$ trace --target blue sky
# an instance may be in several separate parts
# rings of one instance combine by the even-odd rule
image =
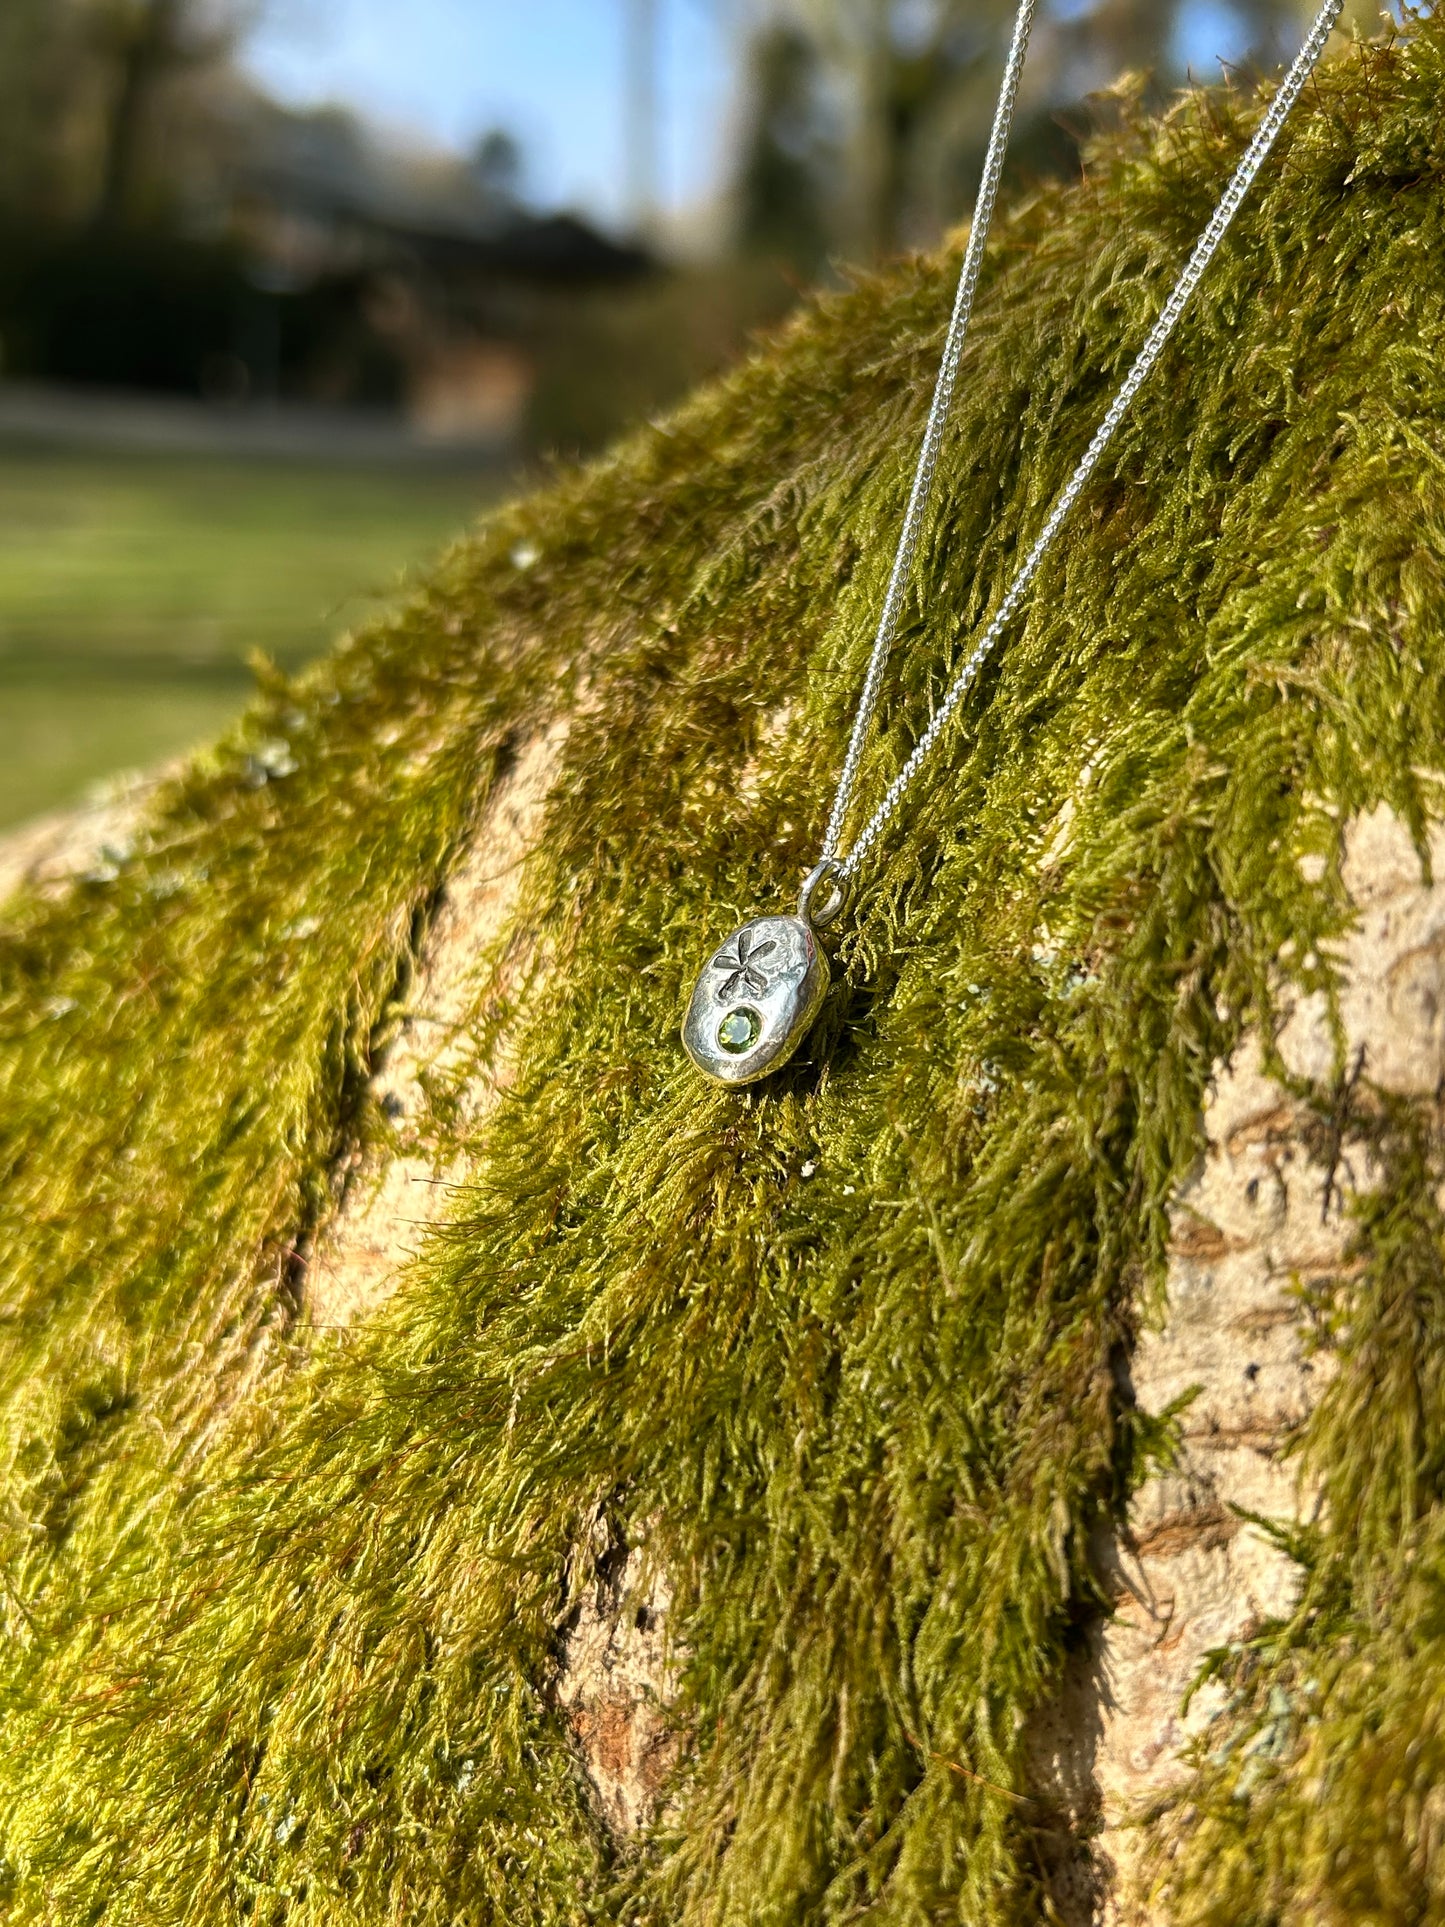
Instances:
[[[249,64],[269,90],[297,104],[342,100],[391,125],[451,147],[468,146],[481,132],[501,124],[519,136],[528,159],[527,191],[539,204],[573,206],[612,222],[623,216],[623,75],[627,0],[273,0],[250,48]],[[718,185],[736,82],[727,20],[738,12],[738,0],[656,0],[661,22],[660,198],[665,209],[694,206]],[[1203,78],[1217,71],[1217,59],[1238,54],[1238,20],[1228,0],[1190,0],[1176,51]],[[1060,14],[1086,13],[1094,0],[1053,0]]]
[[[342,100],[390,124],[450,146],[466,145],[492,126],[503,125],[518,135],[528,156],[527,191],[543,204],[576,206],[610,219],[621,214],[625,0],[275,0],[251,44],[247,63],[269,90],[296,104]],[[664,207],[684,207],[703,196],[716,179],[733,87],[724,0],[660,0],[663,117],[659,155],[660,194]]]

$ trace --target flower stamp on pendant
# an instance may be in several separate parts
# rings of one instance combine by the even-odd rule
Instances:
[[[717,1002],[725,1004],[733,1002],[741,989],[756,997],[763,997],[768,987],[768,974],[762,967],[762,960],[778,948],[775,940],[759,941],[746,926],[736,934],[731,950],[725,947],[714,959],[713,967],[730,972],[715,991]]]

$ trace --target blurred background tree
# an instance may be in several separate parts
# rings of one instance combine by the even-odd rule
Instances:
[[[79,11],[81,32],[104,70],[106,102],[101,118],[98,177],[94,205],[94,224],[102,230],[119,226],[140,213],[143,188],[162,201],[177,175],[178,153],[167,167],[155,139],[166,111],[168,89],[185,77],[214,74],[226,65],[244,27],[253,23],[258,8],[212,0],[93,0]]]
[[[742,255],[780,258],[809,278],[821,270],[836,232],[836,197],[833,185],[841,155],[841,131],[824,88],[824,61],[818,43],[797,22],[778,20],[758,27],[746,52],[747,119],[739,157],[736,193],[736,241]]]
[[[935,240],[948,225],[964,217],[976,186],[1002,61],[1016,10],[1012,0],[775,0],[756,9],[744,29],[750,44],[748,117],[738,176],[738,233],[744,248],[771,244],[808,268],[830,250],[864,262]],[[1072,171],[1088,98],[1132,74],[1144,94],[1158,100],[1185,80],[1188,45],[1212,30],[1243,72],[1274,67],[1315,9],[1305,0],[1237,0],[1229,6],[1200,6],[1197,0],[1057,0],[1039,10],[1010,158],[1014,177]],[[1357,9],[1367,24],[1377,10],[1368,4]]]
[[[235,49],[260,16],[259,0],[6,0],[0,12],[0,207],[12,217],[65,223],[86,219],[102,230],[138,218],[163,218],[179,198],[188,163],[210,159],[225,130],[196,109],[229,78]]]

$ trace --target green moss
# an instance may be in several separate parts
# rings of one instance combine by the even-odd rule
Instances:
[[[1425,22],[1396,48],[1354,51],[1323,76],[937,773],[871,873],[815,1046],[753,1096],[701,1092],[675,1041],[691,971],[735,917],[790,895],[816,846],[936,360],[953,261],[919,260],[821,305],[665,425],[483,525],[417,602],[295,687],[276,681],[241,734],[180,782],[119,874],[13,912],[1,964],[6,1621],[0,1804],[9,1921],[317,1923],[1039,1921],[1059,1838],[1027,1787],[1021,1733],[1097,1599],[1087,1535],[1122,1504],[1144,1437],[1118,1396],[1117,1362],[1161,1277],[1169,1192],[1197,1152],[1203,1085],[1246,1022],[1269,1020],[1276,971],[1329,988],[1329,947],[1351,915],[1337,881],[1340,823],[1382,800],[1422,827],[1445,762],[1445,28]],[[1086,183],[1017,208],[993,244],[960,404],[865,787],[886,783],[1061,482],[1240,147],[1249,111],[1215,96],[1094,155]],[[367,1330],[328,1338],[296,1318],[305,1242],[332,1206],[339,1153],[370,1132],[365,1079],[432,902],[519,735],[562,712],[574,718],[521,911],[554,964],[518,994],[517,1089],[474,1144],[439,1091],[436,1123],[472,1161],[455,1215]],[[1315,1443],[1339,1506],[1313,1560],[1332,1586],[1268,1660],[1339,1682],[1340,1729],[1380,1740],[1331,1759],[1332,1810],[1370,1815],[1370,1920],[1429,1919],[1443,1884],[1434,1835],[1373,1791],[1373,1759],[1405,1757],[1409,1707],[1438,1704],[1434,1378],[1385,1455],[1363,1465],[1338,1392]],[[567,1563],[597,1507],[667,1561],[686,1658],[680,1716],[695,1739],[674,1815],[620,1857],[597,1829],[550,1695]],[[1202,1788],[1170,1874],[1181,1919],[1306,1919],[1336,1850],[1284,1748],[1265,1801]],[[1361,1235],[1410,1254],[1411,1306],[1360,1286],[1358,1371],[1409,1388],[1441,1285],[1424,1150]],[[1335,859],[1313,885],[1298,857]]]

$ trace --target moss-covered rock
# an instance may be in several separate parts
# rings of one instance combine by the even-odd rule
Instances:
[[[1151,1825],[1157,1918],[1196,1922],[1413,1921],[1445,1917],[1437,1785],[1445,1775],[1445,1416],[1440,1129],[1433,1100],[1375,1084],[1330,1016],[1356,911],[1345,883],[1346,825],[1385,808],[1427,856],[1445,752],[1445,30],[1425,21],[1396,45],[1347,51],[1314,88],[942,761],[868,874],[820,1030],[802,1058],[749,1097],[701,1089],[675,1038],[692,971],[741,914],[790,897],[817,848],[940,346],[954,259],[919,260],[823,302],[663,426],[485,523],[410,606],[296,685],[274,681],[239,734],[170,785],[131,846],[9,906],[0,956],[0,1390],[5,1461],[0,1910],[13,1923],[536,1923],[1033,1922],[1053,1917],[1086,1828],[1033,1779],[1031,1735],[1111,1601],[1096,1556],[1171,1437],[1129,1402],[1126,1358],[1166,1279],[1171,1200],[1205,1147],[1204,1094],[1247,1033],[1320,1137],[1367,1139],[1375,1175],[1344,1261],[1302,1303],[1336,1360],[1303,1438],[1321,1516],[1288,1534],[1298,1600],[1212,1663],[1226,1690],[1188,1781]],[[1093,153],[1085,182],[1016,207],[993,242],[939,493],[863,785],[878,796],[1068,472],[1237,155],[1254,109],[1215,95]],[[654,1822],[621,1844],[596,1807],[559,1686],[588,1587],[646,1547],[630,1598],[668,1601],[673,1728]],[[550,770],[476,972],[448,991],[449,1043],[389,1106],[384,1066],[449,880],[484,862],[500,799],[543,742]],[[339,1331],[313,1312],[326,1231],[401,1152],[454,1182],[415,1260]],[[1301,1071],[1271,1052],[1284,1008],[1317,997],[1329,1049]]]

